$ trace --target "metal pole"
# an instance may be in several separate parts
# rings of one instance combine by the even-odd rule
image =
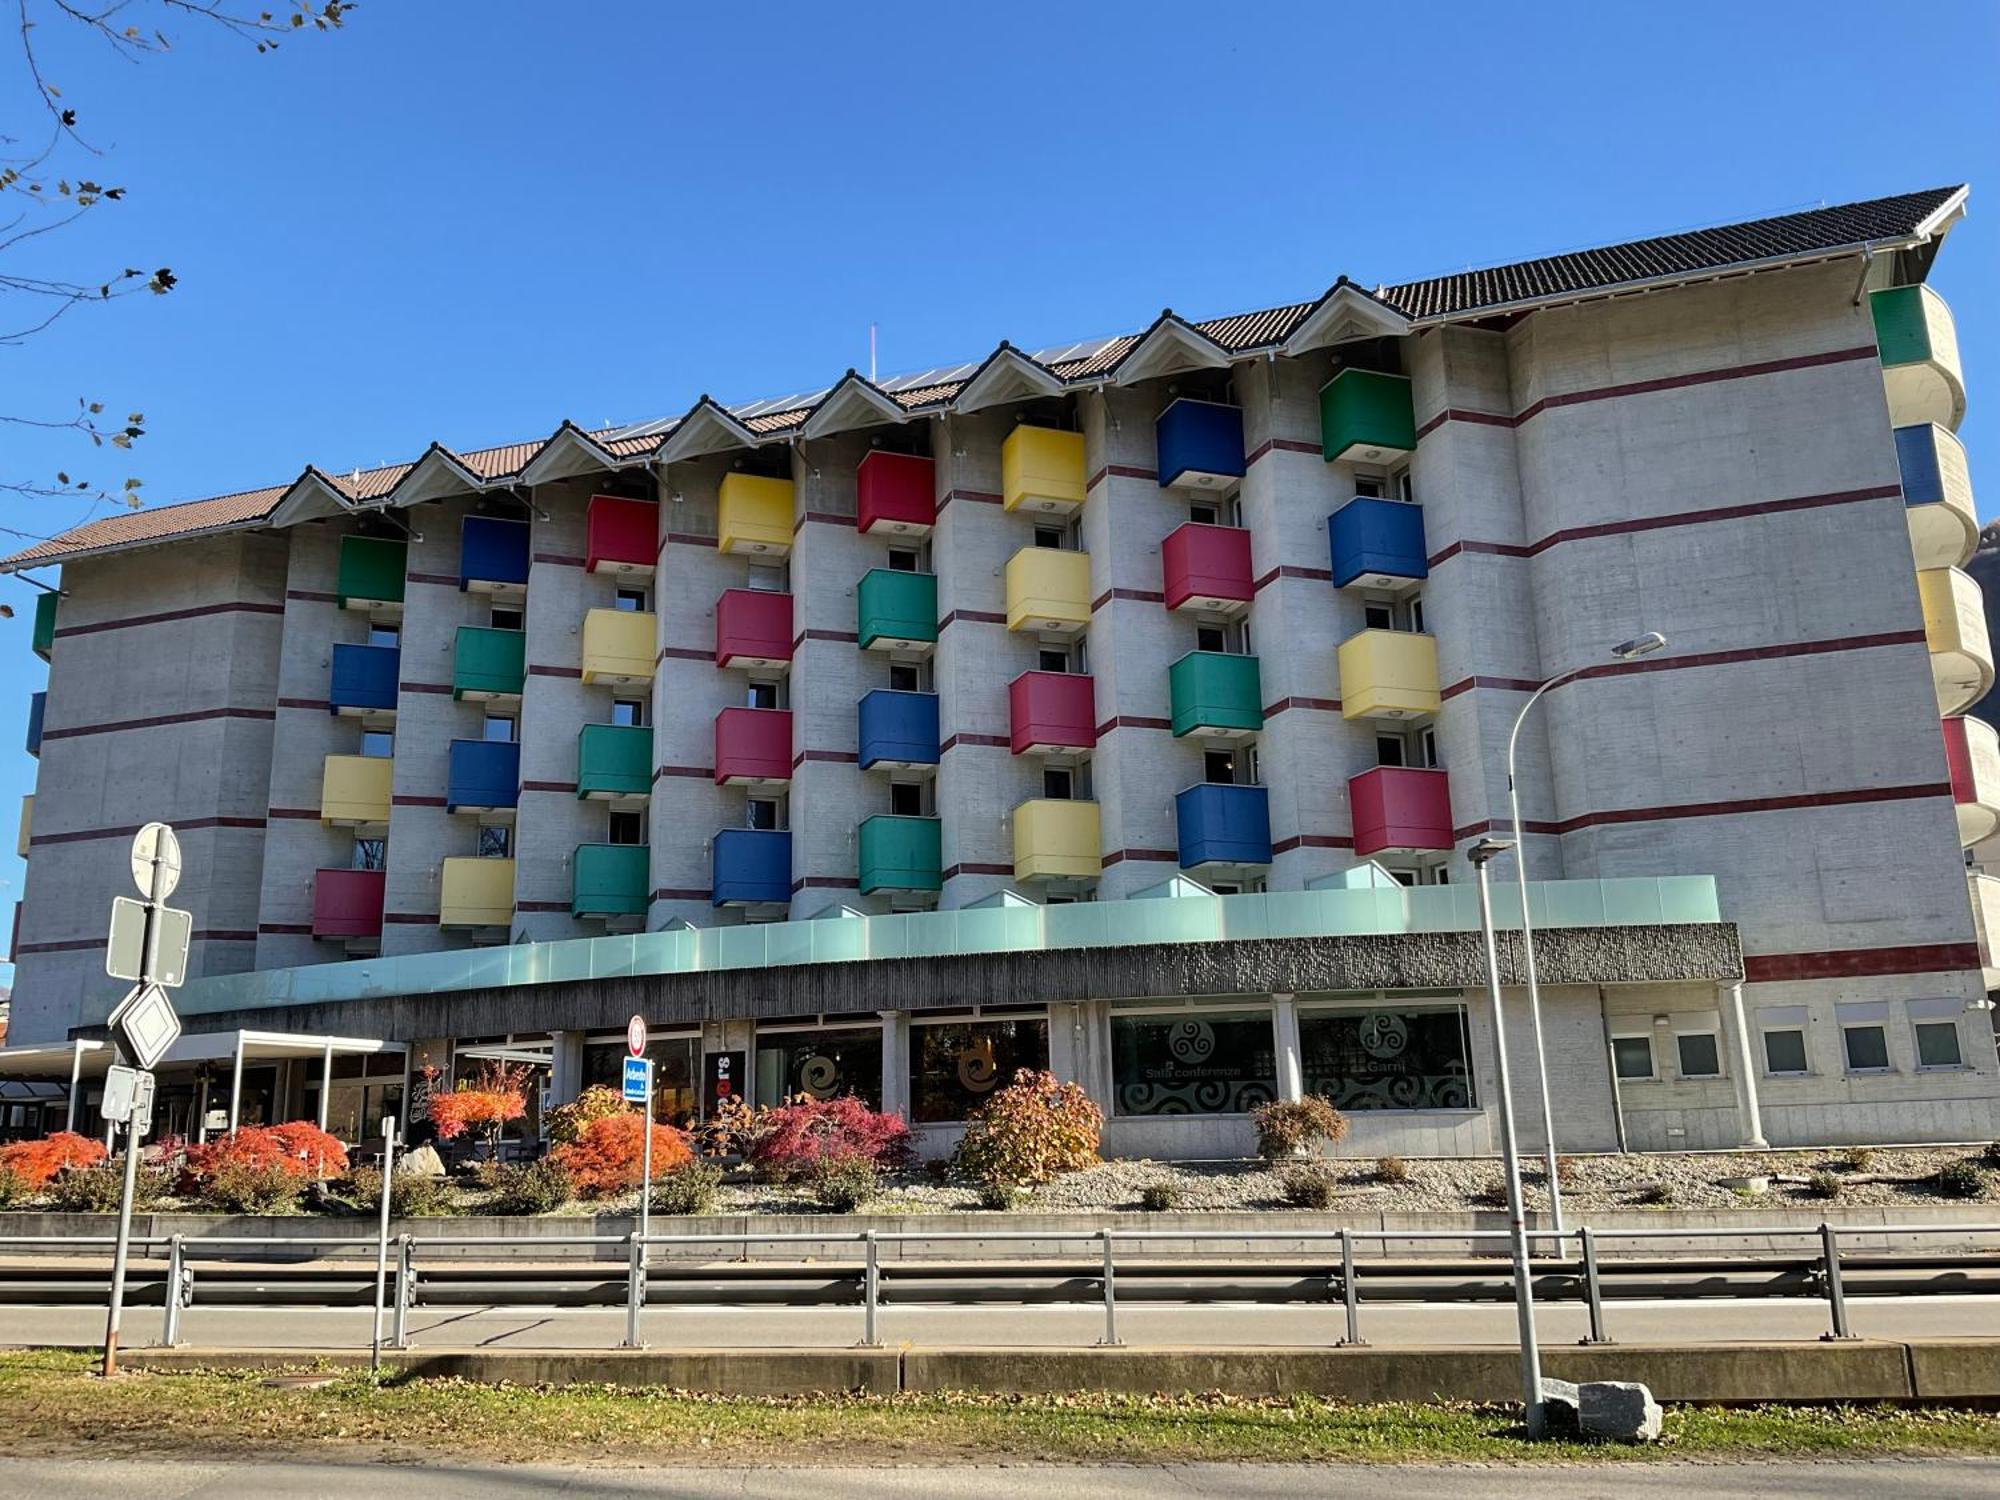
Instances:
[[[139,1151],[137,1119],[127,1122],[123,1181],[101,1373],[106,1379],[116,1375],[118,1341],[122,1318],[122,1309],[129,1259],[132,1211]]]
[[[876,1230],[870,1229],[864,1233],[865,1262],[863,1283],[864,1297],[864,1330],[863,1347],[879,1347],[878,1316],[880,1280],[879,1247]]]
[[[1519,1164],[1516,1149],[1513,1101],[1487,864],[1490,853],[1482,857],[1475,851],[1480,911],[1487,966],[1487,984],[1492,1015],[1505,1182],[1508,1202],[1510,1240],[1516,1295],[1526,1427],[1531,1438],[1544,1436],[1546,1413],[1541,1391],[1541,1374]]]
[[[378,1250],[371,1345],[371,1372],[379,1371],[382,1340],[382,1324],[387,1276],[389,1231],[391,1211],[396,1132],[396,1118],[391,1115],[385,1117],[383,1123],[384,1146],[378,1231]]]
[[[1340,1231],[1343,1294],[1345,1306],[1346,1333],[1342,1346],[1359,1346],[1365,1342],[1360,1336],[1358,1324],[1358,1289],[1352,1232],[1344,1226]]]
[[[240,1029],[237,1033],[233,1057],[232,1077],[228,1123],[228,1130],[232,1135],[240,1126],[241,1091],[245,1044],[243,1035]]]
[[[186,1277],[183,1235],[175,1234],[169,1237],[169,1267],[163,1319],[162,1345],[171,1348],[180,1344],[179,1327]]]
[[[1854,1337],[1849,1326],[1843,1288],[1837,1240],[1837,1230],[1830,1224],[1823,1222],[1820,1228],[1823,1251],[1823,1264],[1832,1321],[1832,1332],[1821,1336],[1826,1341],[1850,1339]]]
[[[1605,1333],[1600,1283],[1594,1231],[1588,1225],[1580,1229],[1581,1249],[1589,1318],[1589,1336],[1580,1342],[1587,1344],[1606,1344],[1612,1342]]]
[[[321,1080],[317,1113],[317,1124],[322,1133],[326,1131],[329,1119],[330,1092],[331,1088],[333,1055],[333,1046],[329,1043],[323,1047]]]
[[[1555,685],[1577,675],[1573,671],[1550,680],[1530,696],[1517,715],[1508,743],[1507,775],[1521,913],[1521,934],[1530,1026],[1536,1062],[1544,1136],[1546,1184],[1550,1198],[1552,1222],[1560,1251],[1564,1230],[1564,1217],[1557,1169],[1556,1150],[1547,1063],[1540,1018],[1538,973],[1534,949],[1527,879],[1526,854],[1515,765],[1518,736],[1530,709]]]
[[[391,1340],[392,1346],[398,1350],[408,1348],[407,1331],[407,1316],[412,1302],[414,1267],[413,1239],[409,1234],[398,1237],[398,1265]]]
[[[79,1039],[72,1043],[72,1062],[68,1098],[67,1102],[65,1130],[73,1133],[75,1129],[82,1058],[85,1043]]]
[[[644,1242],[636,1233],[628,1237],[628,1277],[626,1334],[622,1347],[634,1349],[644,1347],[640,1335],[640,1313],[643,1295],[644,1267]]]
[[[650,1206],[653,1160],[653,1096],[652,1065],[648,1059],[643,1114],[642,1187],[639,1209],[639,1234],[641,1246],[641,1267],[646,1264],[646,1240],[650,1233]]]
[[[1100,1347],[1114,1347],[1123,1344],[1117,1332],[1115,1281],[1112,1232],[1107,1229],[1097,1231],[1102,1247],[1102,1280],[1105,1321],[1105,1332]]]

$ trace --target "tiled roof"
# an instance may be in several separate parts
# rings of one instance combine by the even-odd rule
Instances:
[[[1930,230],[1934,220],[1966,190],[1947,187],[1664,236],[1379,288],[1372,294],[1416,322],[1438,321],[1769,262],[1783,262],[1853,251],[1867,243],[1903,241]],[[0,560],[2,570],[60,561],[67,556],[188,536],[265,519],[291,486],[281,486],[107,517]],[[1191,324],[1234,355],[1280,347],[1319,304],[1313,300]],[[1068,382],[1088,381],[1106,374],[1140,340],[1137,334],[1044,349],[1029,356]],[[899,406],[914,413],[946,406],[981,366],[980,361],[882,381],[881,386]],[[826,391],[732,407],[734,417],[762,438],[783,435],[801,426]],[[481,482],[498,482],[519,474],[548,442],[543,439],[454,454]],[[679,423],[672,418],[607,429],[590,435],[616,460],[633,461],[651,454]],[[350,501],[363,502],[387,497],[415,465],[401,464],[327,477]]]

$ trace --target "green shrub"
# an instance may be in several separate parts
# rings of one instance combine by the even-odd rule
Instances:
[[[1982,1196],[1985,1188],[1984,1175],[1975,1161],[1969,1158],[1947,1164],[1935,1173],[1932,1180],[1933,1189],[1942,1196],[1957,1199],[1974,1199]]]
[[[1103,1114],[1078,1083],[1058,1081],[1052,1074],[1022,1069],[1009,1086],[998,1090],[971,1114],[965,1134],[952,1155],[955,1168],[977,1183],[1035,1185],[1098,1164]]]
[[[255,1215],[288,1214],[297,1210],[306,1183],[279,1163],[255,1163],[238,1161],[223,1165],[202,1185],[201,1197],[208,1206],[222,1212]]]
[[[881,1193],[882,1185],[880,1172],[872,1162],[862,1156],[823,1158],[814,1165],[809,1180],[809,1193],[815,1203],[824,1210],[837,1213],[854,1213]]]
[[[715,1212],[723,1175],[721,1166],[702,1159],[695,1159],[667,1173],[655,1182],[651,1202],[653,1213],[674,1216],[698,1216]]]
[[[1297,1208],[1324,1210],[1332,1207],[1338,1194],[1339,1180],[1332,1171],[1322,1166],[1300,1164],[1285,1168],[1279,1175],[1280,1192],[1285,1202]]]
[[[1983,1159],[1987,1165],[2000,1168],[2000,1140],[1996,1140],[1985,1147],[1982,1153]]]
[[[533,1162],[499,1166],[492,1175],[492,1196],[486,1205],[489,1211],[497,1214],[530,1216],[551,1213],[568,1203],[575,1193],[568,1171],[555,1158],[546,1156]]]
[[[421,1173],[396,1171],[390,1190],[391,1215],[398,1218],[447,1216],[457,1212],[457,1203],[447,1180]],[[380,1209],[380,1189],[378,1184],[371,1207]]]
[[[1831,1200],[1839,1198],[1843,1191],[1844,1185],[1840,1177],[1830,1171],[1820,1169],[1809,1176],[1805,1185],[1805,1190],[1808,1196],[1816,1199]]]
[[[1675,1194],[1671,1185],[1661,1181],[1652,1181],[1641,1185],[1634,1200],[1641,1205],[1661,1207],[1672,1205],[1675,1200]]]
[[[1318,1096],[1308,1096],[1299,1100],[1278,1100],[1259,1106],[1252,1111],[1252,1122],[1256,1131],[1258,1155],[1268,1162],[1278,1163],[1319,1145],[1334,1146],[1348,1133],[1348,1121],[1328,1099]]]
[[[1868,1172],[1875,1163],[1875,1152],[1869,1147],[1855,1147],[1846,1153],[1846,1164],[1849,1171],[1860,1173]]]
[[[10,1167],[0,1167],[0,1210],[15,1207],[26,1202],[31,1195],[24,1179]]]
[[[979,1186],[978,1203],[982,1210],[1001,1212],[1011,1211],[1023,1205],[1029,1196],[1022,1188],[1010,1183],[984,1183]]]
[[[123,1189],[123,1161],[115,1158],[86,1168],[72,1167],[60,1171],[51,1181],[46,1191],[51,1206],[55,1211],[69,1213],[115,1213],[119,1210]],[[135,1177],[133,1208],[135,1213],[151,1212],[167,1195],[173,1181],[166,1171],[141,1165]]]
[[[1392,1155],[1378,1159],[1375,1174],[1378,1181],[1390,1185],[1399,1185],[1407,1183],[1412,1175],[1409,1166],[1401,1157]]]
[[[1159,1182],[1146,1185],[1141,1191],[1140,1198],[1141,1207],[1148,1212],[1160,1212],[1172,1210],[1178,1206],[1182,1192],[1178,1185],[1170,1182]]]

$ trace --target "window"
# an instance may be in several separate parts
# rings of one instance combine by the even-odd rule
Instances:
[[[1354,493],[1358,496],[1381,498],[1385,492],[1381,478],[1372,476],[1357,476],[1354,480]]]
[[[1842,1031],[1847,1071],[1852,1072],[1887,1071],[1890,1066],[1885,1027],[1877,1024],[1843,1025]]]
[[[1717,1034],[1689,1032],[1676,1034],[1679,1073],[1685,1079],[1721,1077]]]
[[[1204,781],[1216,784],[1232,784],[1236,781],[1237,761],[1235,752],[1230,750],[1204,752]]]
[[[1953,1021],[1926,1021],[1912,1023],[1918,1066],[1922,1068],[1957,1068],[1963,1065],[1958,1026]]]
[[[1038,667],[1041,671],[1066,674],[1071,671],[1070,660],[1070,653],[1064,649],[1042,647],[1038,652]]]
[[[1033,543],[1035,547],[1046,549],[1062,549],[1065,541],[1065,530],[1059,527],[1037,525],[1033,530]]]
[[[921,691],[921,667],[914,663],[891,662],[889,672],[889,685],[892,690],[914,692]]]
[[[1411,470],[1405,467],[1392,476],[1391,483],[1396,497],[1406,503],[1415,503],[1415,497],[1413,481]]]
[[[355,838],[353,845],[350,868],[355,870],[378,871],[386,868],[386,840],[382,838]]]
[[[1439,756],[1435,729],[1426,726],[1417,732],[1417,756],[1419,765],[1426,768],[1438,768],[1441,764]]]
[[[1074,795],[1073,773],[1067,768],[1049,766],[1043,769],[1043,797],[1055,800],[1071,800]]]
[[[621,699],[613,698],[611,712],[611,723],[616,726],[633,727],[642,727],[646,724],[647,704],[643,699]]]
[[[1651,1036],[1642,1034],[1613,1037],[1612,1045],[1616,1075],[1619,1080],[1649,1080],[1655,1077]]]
[[[621,586],[615,590],[613,608],[619,611],[634,612],[645,612],[649,607],[649,591],[643,587]]]
[[[1393,630],[1395,626],[1394,606],[1385,602],[1369,602],[1364,605],[1364,628],[1375,630]]]
[[[880,1108],[882,1075],[882,1029],[878,1027],[773,1033],[763,1032],[758,1035],[754,1068],[754,1099],[757,1104],[774,1105],[796,1094],[822,1100],[849,1094],[859,1095],[871,1108]]]
[[[607,828],[607,842],[614,845],[640,846],[646,842],[646,824],[644,815],[638,812],[613,810],[608,813]]]
[[[667,1123],[685,1126],[699,1114],[697,1037],[663,1037],[656,1035],[649,1042],[646,1055],[653,1063],[653,1105],[656,1118]],[[624,1060],[628,1053],[623,1037],[612,1040],[588,1040],[582,1050],[581,1084],[585,1087],[598,1086],[620,1089]]]
[[[366,644],[375,647],[400,647],[400,628],[395,625],[370,622]]]
[[[920,1123],[963,1120],[997,1088],[1011,1081],[1017,1069],[1044,1070],[1048,1067],[1048,1025],[1044,1019],[1022,1019],[915,1025],[911,1027],[910,1092],[913,1119]]]
[[[360,752],[362,756],[385,758],[392,757],[394,753],[394,734],[386,731],[363,731],[360,740]]]
[[[745,699],[746,706],[753,708],[778,708],[778,684],[773,681],[762,681],[753,679],[746,684]]]
[[[1342,1111],[1377,1109],[1468,1109],[1475,1104],[1469,1038],[1463,1007],[1447,1006],[1301,1013],[1299,1031],[1305,1092],[1329,1098]]]
[[[779,804],[775,798],[750,797],[746,801],[746,827],[761,830],[775,830],[780,829]]]
[[[481,825],[478,831],[478,856],[484,858],[509,858],[512,850],[511,828],[503,825]]]
[[[520,606],[497,604],[491,607],[489,624],[496,629],[518,631],[523,628],[524,612]]]
[[[1415,633],[1424,633],[1426,628],[1425,623],[1424,605],[1421,595],[1414,596],[1408,601],[1407,614],[1409,629]]]
[[[921,783],[900,781],[890,783],[890,812],[898,816],[924,816],[924,788]]]
[[[1228,650],[1225,631],[1221,627],[1211,626],[1198,626],[1197,631],[1197,649],[1206,652],[1224,652]]]
[[[1397,735],[1387,735],[1377,734],[1376,739],[1377,762],[1379,766],[1400,767],[1405,766],[1405,746],[1402,738]]]
[[[1197,524],[1214,525],[1221,524],[1219,508],[1212,502],[1198,501],[1190,504],[1190,520]]]
[[[747,586],[753,590],[771,592],[785,592],[787,587],[786,569],[781,565],[752,563],[747,569]]]
[[[515,719],[510,716],[489,714],[484,717],[482,732],[482,739],[491,742],[509,743],[515,740],[517,727]]]
[[[1763,1033],[1767,1073],[1775,1076],[1806,1075],[1809,1069],[1804,1029],[1798,1028],[1769,1029]]]
[[[1115,1112],[1125,1116],[1239,1114],[1277,1098],[1275,1044],[1271,1016],[1263,1012],[1112,1016],[1111,1043]]]
[[[891,547],[888,551],[888,566],[891,570],[914,573],[922,571],[922,554],[917,548]]]

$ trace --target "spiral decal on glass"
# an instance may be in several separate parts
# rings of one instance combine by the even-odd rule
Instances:
[[[1358,1030],[1358,1039],[1362,1047],[1374,1058],[1387,1058],[1398,1056],[1408,1047],[1410,1036],[1407,1018],[1393,1013],[1375,1012],[1362,1017]]]
[[[960,1085],[969,1092],[978,1093],[990,1092],[996,1083],[998,1071],[992,1038],[977,1038],[957,1056],[957,1075]]]
[[[1176,1061],[1186,1064],[1194,1064],[1206,1061],[1214,1051],[1215,1039],[1212,1028],[1206,1023],[1198,1021],[1186,1021],[1175,1024],[1170,1034],[1168,1045],[1170,1053]]]
[[[838,1087],[840,1071],[837,1061],[827,1056],[815,1054],[806,1058],[799,1066],[799,1080],[801,1091],[815,1099],[823,1100],[832,1097]]]

